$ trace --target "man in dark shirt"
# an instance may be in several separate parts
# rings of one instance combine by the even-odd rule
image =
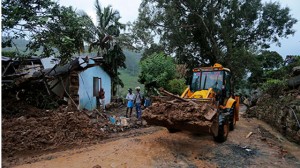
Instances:
[[[99,92],[99,95],[100,107],[102,107],[102,108],[105,113],[105,92],[103,88],[101,88]]]

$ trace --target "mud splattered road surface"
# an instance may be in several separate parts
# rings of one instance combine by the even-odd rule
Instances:
[[[240,117],[240,121],[238,122],[235,130],[230,133],[227,141],[223,143],[216,143],[210,135],[197,135],[185,132],[179,132],[171,134],[164,128],[160,127],[154,127],[142,128],[133,132],[122,133],[118,136],[114,138],[95,145],[83,148],[70,150],[26,158],[23,159],[23,165],[16,166],[21,168],[60,167],[84,168],[101,167],[178,167],[270,167],[280,167],[284,168],[289,167],[300,167],[300,146],[289,142],[283,137],[266,124],[256,119],[251,119]],[[245,138],[250,132],[254,132],[249,138]]]

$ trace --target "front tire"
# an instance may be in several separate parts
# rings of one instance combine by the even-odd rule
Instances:
[[[229,131],[229,124],[227,120],[221,125],[219,125],[218,134],[217,136],[214,136],[214,140],[218,142],[225,142],[227,139]]]

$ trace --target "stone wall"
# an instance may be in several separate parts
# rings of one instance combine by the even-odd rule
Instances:
[[[247,114],[251,116],[257,117],[257,118],[266,122],[280,132],[291,141],[295,142],[300,144],[300,127],[297,122],[296,117],[300,123],[300,94],[299,90],[293,90],[295,91],[290,91],[283,96],[277,97],[277,98],[267,94],[264,95],[259,98],[256,104],[256,106],[252,107],[247,110]]]

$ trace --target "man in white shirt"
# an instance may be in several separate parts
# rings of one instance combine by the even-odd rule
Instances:
[[[135,94],[132,93],[132,89],[130,87],[128,90],[128,94],[126,96],[127,103],[126,116],[128,119],[128,110],[130,109],[129,117],[131,117],[132,111],[134,104],[133,100],[134,101]]]

